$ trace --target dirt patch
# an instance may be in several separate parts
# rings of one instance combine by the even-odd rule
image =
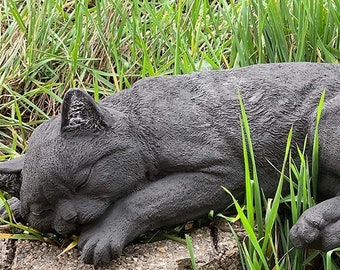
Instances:
[[[63,269],[68,270],[85,270],[96,269],[107,270],[111,269],[124,270],[165,269],[169,270],[174,269],[182,270],[187,269],[191,269],[190,258],[188,251],[185,245],[171,240],[165,240],[147,244],[139,245],[131,245],[125,248],[122,256],[115,260],[108,266],[96,268],[92,266],[83,264],[80,258],[80,251],[76,248],[62,255],[58,256],[62,250],[55,246],[44,243],[19,240],[2,240],[0,242],[0,269],[24,270],[25,269],[38,270],[42,269],[57,270]],[[196,230],[190,234],[194,248],[196,261],[198,268],[203,270],[214,269],[225,269],[234,270],[241,268],[236,243],[231,232],[224,222],[219,222],[212,233],[212,229],[207,227],[201,228]],[[245,233],[241,230],[238,230],[241,235]]]

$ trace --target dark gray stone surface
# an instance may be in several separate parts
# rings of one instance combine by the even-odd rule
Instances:
[[[292,125],[294,130],[292,145],[302,146],[307,133],[311,144],[314,128],[315,113],[322,91],[327,88],[326,101],[320,127],[320,161],[319,198],[325,199],[337,196],[340,189],[339,143],[340,101],[340,65],[308,63],[279,64],[259,65],[225,71],[211,71],[179,76],[167,76],[142,79],[126,90],[106,98],[97,104],[85,91],[74,89],[69,91],[65,97],[61,114],[42,124],[35,130],[30,139],[29,149],[24,157],[10,162],[0,163],[0,173],[17,176],[7,178],[14,183],[22,179],[20,195],[22,216],[33,226],[43,231],[55,230],[60,233],[80,232],[80,245],[85,262],[95,264],[109,261],[122,251],[123,247],[138,235],[149,229],[172,225],[198,218],[213,209],[218,212],[231,203],[231,199],[220,186],[228,188],[237,199],[242,199],[244,191],[243,160],[240,126],[240,110],[238,92],[242,95],[248,116],[261,187],[267,196],[274,196],[279,175],[276,169],[282,165],[287,135]],[[340,244],[340,226],[335,226],[340,214],[340,207],[334,207],[330,212],[323,209],[339,204],[339,199],[335,198],[309,210],[292,231],[293,244],[302,247],[310,245],[324,249],[329,249]],[[298,156],[292,152],[293,159]],[[6,182],[6,176],[0,180]],[[0,183],[6,189],[8,185]]]

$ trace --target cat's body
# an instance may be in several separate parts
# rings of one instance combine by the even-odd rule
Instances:
[[[220,186],[228,188],[236,198],[242,199],[244,191],[244,171],[240,124],[240,105],[238,93],[242,96],[249,120],[259,180],[266,196],[273,196],[276,190],[283,158],[288,132],[293,125],[293,143],[302,147],[306,134],[311,145],[316,110],[322,91],[326,88],[326,101],[320,127],[320,164],[319,195],[324,198],[335,197],[340,190],[340,165],[340,153],[337,148],[340,144],[340,66],[327,64],[288,63],[282,64],[258,65],[239,69],[194,73],[190,75],[157,77],[140,80],[130,88],[104,99],[97,104],[82,90],[71,90],[66,94],[61,115],[53,118],[37,128],[30,139],[29,149],[24,157],[16,161],[0,163],[0,172],[9,175],[17,174],[21,187],[20,195],[22,216],[33,226],[41,230],[55,230],[60,233],[80,232],[80,244],[85,262],[97,264],[111,260],[130,241],[139,234],[149,229],[176,224],[200,217],[212,210],[219,211],[231,203],[231,198]],[[320,212],[316,206],[298,222],[292,232],[292,241],[298,246],[310,244],[326,249],[331,247],[321,233],[329,228],[335,233],[334,223],[338,212],[329,214],[331,222],[324,222],[319,218]],[[308,230],[315,232],[316,226],[309,224],[317,224],[318,236],[308,240]],[[331,199],[331,203],[337,202],[338,197]],[[320,209],[324,212],[326,200]],[[19,180],[22,173],[22,184]]]

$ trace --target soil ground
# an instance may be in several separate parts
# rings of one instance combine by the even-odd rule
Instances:
[[[123,270],[132,270],[163,269],[169,270],[176,269],[181,270],[188,269],[192,269],[191,266],[189,253],[185,245],[171,240],[164,240],[147,244],[139,244],[131,245],[125,248],[122,256],[115,260],[108,266],[95,268],[94,266],[83,264],[80,258],[80,252],[76,247],[65,254],[58,256],[63,250],[55,246],[39,242],[20,240],[8,240],[0,239],[0,269],[9,270],[38,270],[42,269],[55,270],[85,270],[96,269],[107,270],[112,269]],[[194,248],[196,262],[199,269],[214,269],[212,270],[227,269],[232,270],[240,269],[240,265],[236,242],[227,224],[223,221],[218,223],[214,228],[214,234],[211,228],[205,227],[195,230],[190,234]],[[245,235],[242,230],[236,228],[240,235]]]

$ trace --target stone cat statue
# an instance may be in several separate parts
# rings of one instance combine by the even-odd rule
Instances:
[[[105,98],[97,103],[84,91],[77,89],[68,90],[62,105],[62,113],[40,125],[31,136],[27,153],[16,159],[0,163],[0,188],[18,198],[12,205],[14,213],[21,215],[30,225],[42,231],[55,231],[61,234],[80,233],[79,246],[82,250],[82,258],[86,263],[95,264],[105,263],[121,253],[124,246],[140,234],[150,229],[177,224],[203,216],[211,210],[220,211],[233,202],[231,198],[220,186],[228,188],[238,200],[242,200],[244,195],[244,169],[240,125],[240,110],[238,93],[242,95],[250,125],[259,181],[266,196],[274,196],[280,176],[275,168],[282,165],[287,135],[290,128],[294,128],[293,143],[302,146],[306,135],[310,144],[313,139],[316,111],[322,91],[326,88],[326,99],[319,129],[319,173],[318,196],[324,201],[305,212],[291,231],[291,240],[296,247],[308,246],[328,250],[340,245],[340,150],[340,65],[308,63],[285,63],[281,64],[265,64],[220,71],[197,72],[189,75],[154,77],[141,79],[130,88]]]

